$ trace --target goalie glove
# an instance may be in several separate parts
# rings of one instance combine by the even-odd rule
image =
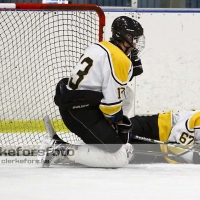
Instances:
[[[117,133],[119,137],[120,137],[124,144],[125,144],[129,141],[130,133],[132,130],[132,128],[133,126],[131,121],[127,116],[123,115],[122,121],[123,122],[119,124],[113,123],[113,126]]]

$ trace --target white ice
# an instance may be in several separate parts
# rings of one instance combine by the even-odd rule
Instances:
[[[79,165],[68,165],[64,166],[58,165],[51,166],[50,168],[41,168],[40,164],[30,164],[29,161],[30,157],[21,157],[22,163],[17,163],[15,159],[13,163],[9,163],[9,157],[0,157],[0,200],[69,200],[121,200],[190,200],[200,200],[200,165],[186,164],[179,164],[175,165],[171,164],[157,164],[129,165],[123,168],[117,169],[112,169],[90,168]]]

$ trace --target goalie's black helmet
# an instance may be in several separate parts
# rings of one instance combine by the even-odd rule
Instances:
[[[135,20],[126,16],[121,16],[117,18],[113,21],[111,28],[112,34],[112,39],[119,41],[126,41],[129,45],[133,46],[133,40],[138,38],[138,37],[143,35],[143,29],[139,22],[138,22]],[[132,38],[129,37],[131,34]]]

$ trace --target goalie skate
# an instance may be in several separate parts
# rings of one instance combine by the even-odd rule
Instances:
[[[71,144],[57,144],[55,139],[52,145],[52,146],[48,148],[47,153],[42,166],[43,168],[47,168],[52,164],[67,164],[74,163],[74,162],[68,159],[68,154],[70,151]]]
[[[46,158],[47,154],[47,152],[48,148],[52,146],[54,141],[48,134],[44,136],[43,140],[38,152],[37,158],[39,162],[43,163]]]

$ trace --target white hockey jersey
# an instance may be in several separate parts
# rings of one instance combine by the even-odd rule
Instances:
[[[184,145],[190,145],[196,143],[200,143],[200,111],[183,111],[178,114],[173,114],[173,116],[174,124],[172,128],[171,133],[168,139],[169,142],[174,142],[174,141]]]
[[[163,141],[174,142],[179,143],[183,145],[188,145],[199,144],[200,142],[200,112],[199,110],[197,111],[183,111],[176,114],[169,112],[165,114],[159,114],[159,120],[158,120],[160,139]],[[164,144],[161,148],[161,149],[164,153],[169,151],[176,154],[182,153],[186,150],[183,150],[175,148],[166,147]],[[184,158],[187,162],[192,163],[193,156],[193,152],[187,152],[189,153],[183,155],[182,158]],[[160,125],[164,123],[161,123],[162,119],[167,119],[166,115],[170,116],[167,118],[170,120],[165,120],[165,127]],[[167,158],[168,162],[171,159]]]
[[[101,92],[104,95],[99,107],[106,117],[114,115],[120,111],[122,107],[122,103],[125,98],[126,94],[126,89],[128,81],[132,78],[133,74],[133,67],[131,61],[123,51],[111,43],[106,41],[104,41],[99,43],[91,45],[90,47],[86,49],[79,62],[72,71],[69,84],[71,80],[71,85],[68,84],[68,89],[83,90],[89,90]]]

